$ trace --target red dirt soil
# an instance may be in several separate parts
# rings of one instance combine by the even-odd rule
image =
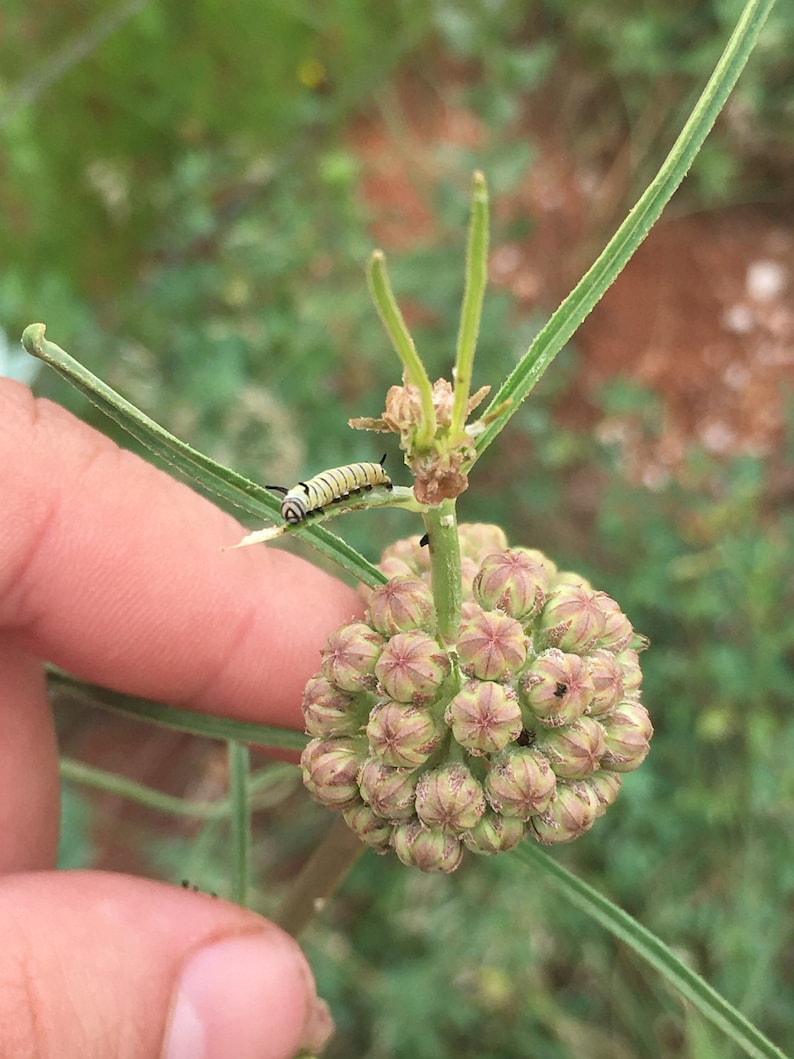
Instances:
[[[573,340],[582,355],[573,394],[566,401],[565,419],[606,435],[624,448],[627,473],[653,487],[679,467],[688,443],[696,441],[715,454],[771,453],[781,439],[786,400],[794,382],[794,223],[760,208],[740,207],[661,220]],[[542,127],[542,118],[528,134],[536,139],[537,158],[521,185],[491,207],[500,215],[529,217],[536,227],[525,242],[491,246],[490,282],[511,292],[520,311],[552,311],[596,256],[626,211],[608,207],[603,200],[621,198],[585,172],[556,133]],[[455,87],[431,105],[407,85],[390,102],[399,115],[397,136],[378,113],[355,124],[350,140],[363,168],[362,187],[373,218],[373,238],[388,252],[398,252],[416,241],[432,239],[433,219],[429,205],[431,185],[446,175],[439,146],[478,150],[489,138],[474,116],[456,103]],[[645,448],[630,421],[607,420],[598,409],[596,395],[603,382],[620,375],[655,391],[663,406],[663,434]]]

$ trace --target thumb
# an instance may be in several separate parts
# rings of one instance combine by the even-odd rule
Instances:
[[[39,1059],[223,1059],[290,1059],[302,1046],[318,1047],[331,1025],[322,1003],[317,1000],[309,967],[296,943],[277,927],[236,906],[210,897],[131,877],[95,872],[45,872],[4,877],[0,886],[0,1056],[35,1056]]]

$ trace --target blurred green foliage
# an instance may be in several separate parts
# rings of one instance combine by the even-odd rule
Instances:
[[[414,175],[434,206],[426,232],[390,258],[392,278],[431,373],[444,374],[452,361],[461,288],[467,187],[475,164],[486,170],[496,203],[525,179],[536,149],[524,130],[524,110],[551,92],[561,129],[594,158],[630,146],[637,189],[661,158],[742,5],[738,0],[584,4],[577,0],[466,5],[452,2],[277,4],[254,0],[102,6],[83,1],[7,0],[0,16],[0,328],[14,338],[33,318],[47,321],[49,335],[178,435],[258,480],[285,482],[351,458],[379,458],[382,440],[346,430],[349,415],[376,415],[398,369],[365,291],[363,265],[372,244],[370,209],[362,196],[362,114],[401,137],[393,106],[396,80],[432,100],[442,95],[450,66],[460,75],[461,98],[488,131],[476,149],[438,141],[434,171]],[[654,645],[644,657],[646,694],[657,731],[651,757],[602,824],[558,856],[655,930],[786,1049],[794,1050],[790,911],[794,885],[788,842],[794,810],[792,688],[794,514],[779,472],[794,453],[721,462],[695,450],[681,476],[652,490],[627,482],[615,450],[559,423],[556,412],[577,375],[576,352],[568,349],[478,469],[460,517],[503,523],[512,541],[541,547],[615,596]],[[340,1028],[330,1056],[590,1058],[726,1055],[645,967],[506,859],[470,861],[452,879],[419,877],[368,854],[305,941]],[[794,44],[794,11],[781,3],[686,192],[702,204],[750,196],[791,167],[794,124],[789,58]],[[325,825],[325,814],[298,795],[269,817],[258,865],[269,881],[264,907]],[[491,292],[486,303],[475,385],[500,380],[526,348],[539,321],[520,317],[506,295]],[[388,540],[420,529],[405,512],[351,517],[339,530],[373,559]],[[660,426],[656,399],[615,381],[602,396],[602,409],[633,420],[650,439]],[[69,800],[63,861],[72,866],[91,848],[83,815]],[[494,244],[516,237],[532,221],[495,212]],[[92,420],[83,400],[43,375],[36,386]],[[115,32],[103,37],[97,20],[111,11],[121,18]],[[152,849],[150,864],[171,864],[161,849]],[[389,470],[405,482],[392,447]],[[205,875],[220,890],[217,865]]]

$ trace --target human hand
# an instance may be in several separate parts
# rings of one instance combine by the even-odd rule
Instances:
[[[278,1059],[322,1038],[328,1024],[307,964],[295,942],[277,928],[238,906],[163,884],[102,872],[54,872],[58,824],[58,759],[41,658],[85,679],[129,693],[238,719],[301,727],[298,702],[327,634],[361,608],[354,591],[287,553],[260,548],[221,553],[242,534],[234,520],[188,489],[106,439],[51,402],[34,400],[27,388],[0,378],[0,777],[0,938],[0,1057],[52,1059]]]

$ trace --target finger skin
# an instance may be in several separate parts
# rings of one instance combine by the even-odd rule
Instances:
[[[237,522],[180,483],[131,454],[47,400],[35,400],[25,386],[0,379],[0,507],[5,525],[0,540],[0,637],[83,678],[127,692],[238,718],[301,727],[299,705],[303,685],[319,666],[319,652],[330,631],[362,610],[355,592],[300,559],[264,546],[225,552],[220,549],[237,542],[244,532]]]
[[[35,399],[26,387],[0,378],[0,775],[4,779],[0,801],[0,872],[52,866],[56,854],[58,805],[57,756],[39,659],[52,661],[80,677],[121,691],[241,719],[301,728],[300,702],[303,685],[319,666],[319,653],[329,633],[362,609],[356,592],[301,560],[265,546],[222,552],[245,533],[238,523],[181,483],[129,453],[51,402]]]
[[[314,997],[309,969],[294,940],[250,912],[220,900],[131,877],[95,872],[45,872],[0,879],[0,1054],[4,1057],[58,1059],[160,1059],[176,983],[188,960],[205,946],[232,937],[260,937],[272,952],[276,978],[263,969],[263,1002],[257,1028],[273,1059],[296,1054]],[[234,989],[235,966],[228,966],[229,982]]]
[[[33,870],[53,866],[57,854],[59,813],[58,751],[51,711],[47,700],[42,667],[37,660],[0,642],[0,776],[2,780],[2,796],[0,800],[0,874],[13,870]]]

